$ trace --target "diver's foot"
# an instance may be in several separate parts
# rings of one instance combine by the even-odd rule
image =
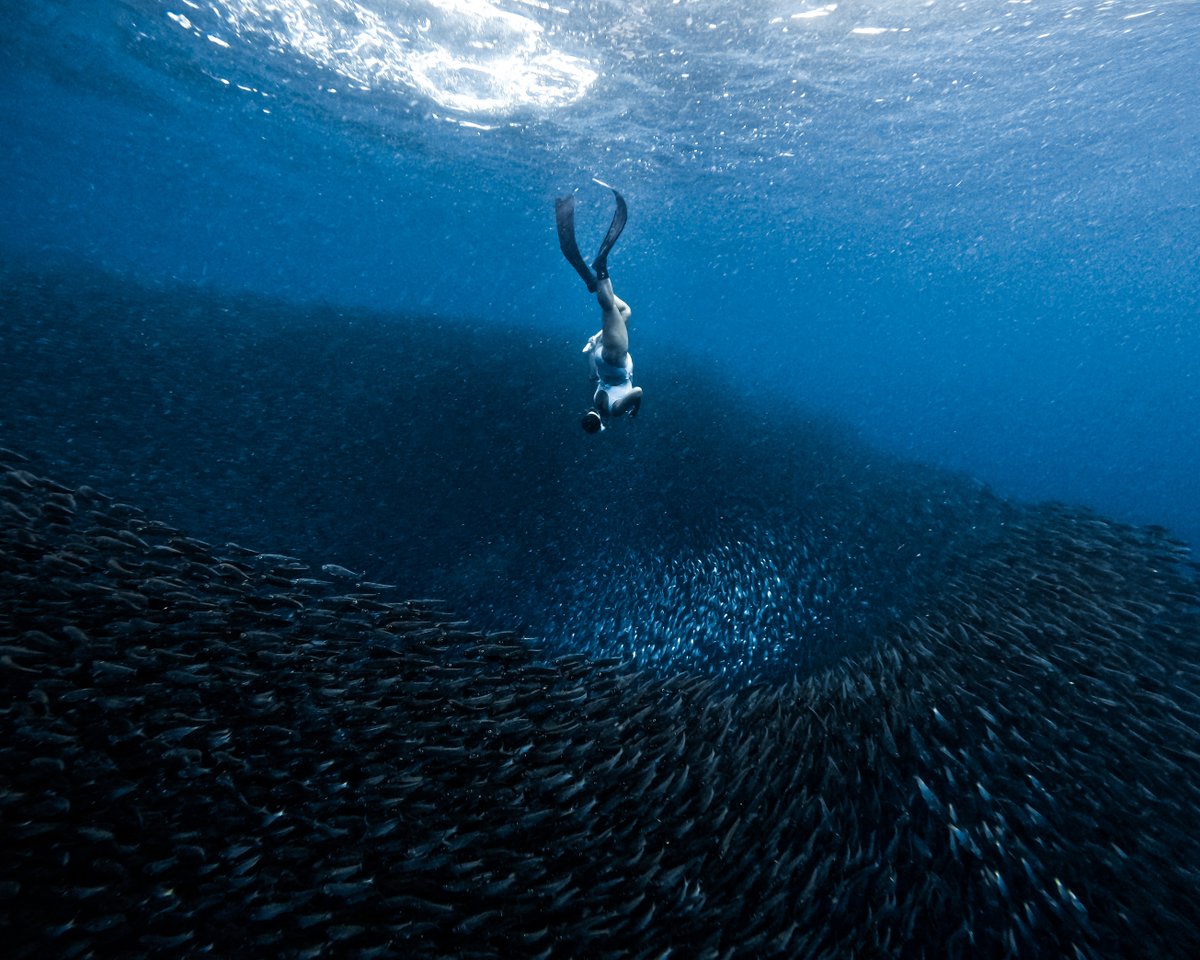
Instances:
[[[591,410],[583,418],[581,422],[581,426],[586,433],[593,434],[599,432],[602,427],[602,420],[598,412]]]

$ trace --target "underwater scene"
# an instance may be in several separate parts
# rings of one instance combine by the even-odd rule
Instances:
[[[80,958],[1193,958],[1200,939],[1200,109],[1195,76],[1200,6],[1188,0],[866,0],[862,2],[667,0],[48,0],[8,6],[0,43],[0,928],[5,956]]]

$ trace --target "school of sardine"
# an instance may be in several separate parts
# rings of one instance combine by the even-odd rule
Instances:
[[[341,582],[357,574],[445,598],[481,629],[528,631],[553,652],[630,659],[647,668],[693,669],[722,678],[730,688],[767,678],[786,680],[869,645],[879,632],[920,612],[926,596],[937,598],[958,557],[1003,534],[1007,505],[967,479],[887,460],[835,424],[810,422],[802,411],[763,405],[731,388],[718,404],[696,404],[695,388],[713,375],[681,351],[645,368],[645,415],[590,439],[580,431],[572,403],[589,401],[592,392],[575,342],[557,343],[538,330],[495,332],[435,318],[342,311],[182,289],[151,290],[86,271],[21,275],[0,267],[0,380],[7,386],[3,444],[33,453],[56,478],[105,490],[201,537],[270,544],[277,550],[322,560],[307,577]]]
[[[90,488],[52,481],[18,453],[0,450],[0,928],[7,957],[1086,957],[1191,957],[1200,929],[1200,592],[1189,552],[1157,528],[1133,529],[1066,506],[1007,507],[985,546],[945,558],[941,590],[921,592],[918,608],[831,651],[788,678],[731,685],[675,610],[681,602],[772,607],[766,592],[816,593],[823,558],[784,524],[708,553],[673,553],[650,585],[664,643],[678,630],[682,653],[642,665],[630,645],[602,658],[606,640],[565,655],[515,633],[476,632],[433,599],[404,599],[366,570],[198,539]],[[796,625],[764,617],[755,627],[769,643],[786,645]],[[806,555],[814,562],[778,569],[772,557]]]

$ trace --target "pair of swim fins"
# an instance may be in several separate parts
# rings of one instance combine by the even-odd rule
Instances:
[[[598,281],[608,277],[607,258],[624,228],[627,218],[626,202],[619,192],[613,189],[616,200],[616,211],[590,269],[581,255],[576,241],[574,223],[574,194],[556,199],[556,219],[560,248],[564,256],[584,281],[589,292],[596,292]]]

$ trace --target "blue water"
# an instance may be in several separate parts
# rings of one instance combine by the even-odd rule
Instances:
[[[1083,503],[1120,520],[1162,524],[1199,543],[1200,403],[1200,118],[1195,71],[1200,9],[1194,2],[888,2],[688,3],[340,0],[45,0],[6,11],[0,55],[0,254],[20,263],[83,261],[117,275],[310,302],[466,319],[501,338],[517,326],[580,343],[596,328],[596,309],[556,248],[552,199],[577,188],[580,243],[589,254],[609,218],[611,197],[591,177],[616,185],[629,200],[630,223],[610,261],[617,290],[633,307],[632,349],[648,400],[679,388],[671,375],[683,358],[710,366],[713,378],[696,396],[695,442],[705,443],[704,408],[729,393],[840,418],[882,452],[967,473],[1006,496]],[[591,391],[574,349],[563,360],[578,365],[581,407]],[[489,383],[447,383],[445,390],[486,391]]]

